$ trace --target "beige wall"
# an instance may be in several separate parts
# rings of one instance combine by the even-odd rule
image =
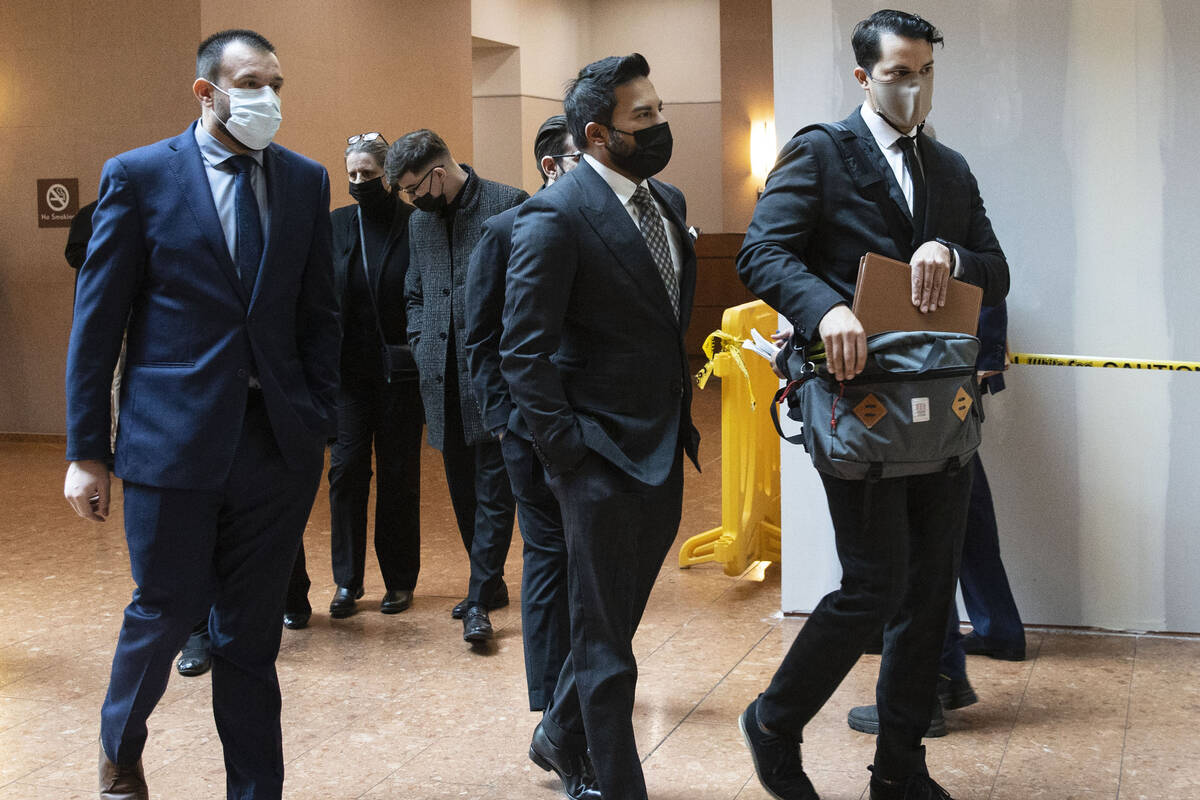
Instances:
[[[0,432],[61,434],[64,430],[63,378],[73,290],[73,273],[62,258],[66,228],[37,229],[36,179],[78,176],[82,201],[95,199],[101,164],[111,155],[179,133],[199,114],[191,92],[195,48],[204,35],[231,26],[257,28],[276,45],[287,83],[283,96],[284,121],[277,141],[324,163],[331,172],[334,206],[348,203],[342,152],[347,134],[378,129],[390,138],[423,125],[440,131],[460,159],[472,158],[470,6],[468,0],[441,0],[437,3],[385,0],[355,0],[329,4],[312,0],[267,0],[254,4],[222,0],[116,0],[106,3],[84,3],[67,0],[0,0],[0,192],[9,200],[0,207],[0,371]]]
[[[720,62],[722,101],[721,116],[721,138],[723,174],[723,231],[744,233],[752,217],[760,181],[750,173],[750,123],[774,118],[774,107],[771,0],[721,0],[721,25]]]

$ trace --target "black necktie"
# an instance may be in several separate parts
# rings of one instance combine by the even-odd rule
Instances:
[[[679,316],[679,292],[678,281],[661,217],[651,195],[645,185],[638,185],[631,200],[638,209],[639,220],[638,224],[666,289],[676,318]]]
[[[230,157],[226,162],[236,170],[235,184],[237,229],[235,266],[248,294],[252,294],[263,253],[263,234],[259,208],[252,181],[252,170],[256,163],[251,157],[244,155]]]
[[[915,151],[915,137],[901,136],[897,141],[897,145],[902,150],[904,163],[909,173],[913,186],[912,212],[914,232],[913,244],[917,245],[924,242],[925,223],[927,196],[927,189],[922,169]]]

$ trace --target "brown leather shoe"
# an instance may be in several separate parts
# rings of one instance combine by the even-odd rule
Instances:
[[[111,763],[101,747],[99,757],[99,800],[149,800],[149,794],[141,761],[131,767],[124,767]]]

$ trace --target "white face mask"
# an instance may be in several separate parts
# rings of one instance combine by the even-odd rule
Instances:
[[[907,134],[911,129],[924,122],[931,110],[933,86],[933,73],[924,75],[914,73],[907,76],[884,82],[870,77],[871,95],[875,111],[899,132]]]
[[[264,86],[257,89],[232,88],[227,91],[209,82],[213,87],[230,98],[230,117],[222,122],[231,136],[252,150],[263,150],[270,144],[281,123],[280,98],[271,86]]]

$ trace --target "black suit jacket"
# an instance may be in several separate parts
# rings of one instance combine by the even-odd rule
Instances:
[[[852,302],[860,258],[869,251],[907,262],[916,248],[912,244],[942,238],[953,244],[962,268],[961,279],[984,288],[983,305],[992,306],[1002,302],[1009,288],[1008,266],[985,211],[975,179],[962,155],[921,133],[917,139],[929,192],[924,235],[913,235],[912,218],[899,185],[857,108],[841,124],[860,139],[869,162],[860,166],[858,180],[847,167],[833,139],[821,130],[798,134],[783,149],[771,173],[738,256],[738,271],[750,291],[793,321],[795,335],[804,343],[819,340],[818,325],[833,305]],[[884,205],[876,199],[883,193]]]
[[[388,344],[402,346],[407,349],[407,319],[404,294],[404,285],[409,262],[408,231],[408,219],[414,209],[399,200],[378,267],[373,269],[372,290],[376,298],[380,317],[380,326]],[[331,211],[333,264],[336,295],[343,320],[348,293],[350,265],[361,270],[361,241],[356,204],[351,204]],[[373,365],[378,360],[378,352],[368,354]],[[346,361],[350,354],[343,354],[343,370],[350,366]],[[412,366],[415,381],[415,365],[410,356],[406,363]]]
[[[641,233],[608,184],[585,162],[522,205],[515,219],[506,287],[501,344],[501,369],[520,417],[529,429],[535,449],[551,477],[575,468],[591,449],[642,483],[660,485],[674,465],[680,442],[695,462],[699,438],[690,416],[691,382],[683,338],[691,312],[696,276],[696,254],[685,228],[686,206],[681,191],[651,178],[650,191],[667,209],[682,246],[679,318],[674,315],[666,290]]]
[[[500,346],[507,269],[512,249],[512,230],[520,206],[515,206],[487,220],[483,225],[481,238],[472,253],[468,270],[466,289],[467,328],[465,344],[469,369],[474,391],[480,407],[485,428],[490,431],[506,428],[513,409],[511,397],[501,371]],[[528,431],[519,431],[527,437]]]

